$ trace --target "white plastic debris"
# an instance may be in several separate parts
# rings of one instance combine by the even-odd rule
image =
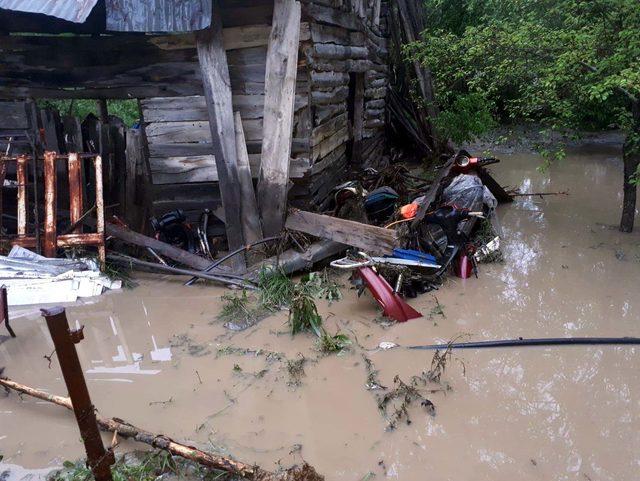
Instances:
[[[389,350],[399,346],[398,345],[398,344],[391,342],[387,341],[383,341],[382,343],[381,341],[378,347],[383,350]]]
[[[22,305],[75,302],[79,298],[98,296],[108,289],[121,289],[121,281],[113,281],[99,271],[97,261],[90,259],[52,259],[44,257],[27,249],[18,246],[14,246],[8,256],[0,256],[0,286],[6,286],[9,306],[18,306]]]

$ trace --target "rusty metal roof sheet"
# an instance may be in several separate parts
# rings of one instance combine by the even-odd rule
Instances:
[[[32,13],[39,13],[55,17],[76,23],[84,23],[98,1],[99,0],[0,0],[0,8],[10,10]]]

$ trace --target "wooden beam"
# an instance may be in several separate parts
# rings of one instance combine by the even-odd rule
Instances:
[[[400,246],[399,238],[395,230],[378,227],[353,221],[295,209],[289,209],[285,228],[302,232],[365,250],[368,254],[391,254],[393,249]]]
[[[263,238],[262,229],[252,178],[252,176],[243,127],[242,120],[239,112],[235,112],[235,131],[236,147],[238,158],[238,168],[241,199],[241,215],[244,238],[247,244],[255,243]]]
[[[416,217],[412,222],[413,227],[417,226],[422,220],[426,214],[430,209],[431,204],[432,204],[442,191],[442,181],[449,175],[454,163],[454,156],[447,161],[447,162],[440,170],[439,174],[429,188],[422,201]]]
[[[241,221],[239,181],[232,102],[232,94],[226,53],[224,49],[222,27],[219,14],[220,6],[217,0],[213,4],[213,13],[211,27],[196,34],[197,48],[209,118],[213,149],[218,175],[220,191],[226,220],[225,225],[228,243],[230,250],[235,250],[245,245]],[[231,262],[234,271],[243,272],[246,267],[243,256],[235,256]]]
[[[263,139],[260,174],[258,185],[258,205],[261,212],[264,236],[271,236],[279,234],[283,226],[286,207],[289,178],[289,170],[292,136],[300,30],[301,6],[297,0],[275,0],[272,28],[267,54],[265,84],[265,98],[263,122]]]

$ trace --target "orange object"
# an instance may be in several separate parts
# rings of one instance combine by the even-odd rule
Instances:
[[[419,205],[415,203],[411,203],[401,207],[400,212],[401,216],[405,219],[411,219],[415,217],[416,216],[419,209]]]

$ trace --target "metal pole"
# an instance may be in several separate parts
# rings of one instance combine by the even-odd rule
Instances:
[[[0,322],[4,321],[7,329],[10,335],[15,338],[16,335],[9,323],[8,305],[7,294],[7,290],[5,286],[1,286],[0,289],[0,314],[2,315],[2,319],[0,319]]]
[[[74,412],[87,455],[87,461],[96,481],[113,481],[110,467],[115,461],[113,452],[104,448],[97,423],[95,409],[91,401],[81,366],[74,344],[79,343],[83,338],[83,327],[77,330],[70,330],[64,307],[55,307],[50,309],[42,309],[42,314],[45,318],[55,347],[57,356],[73,407]]]

